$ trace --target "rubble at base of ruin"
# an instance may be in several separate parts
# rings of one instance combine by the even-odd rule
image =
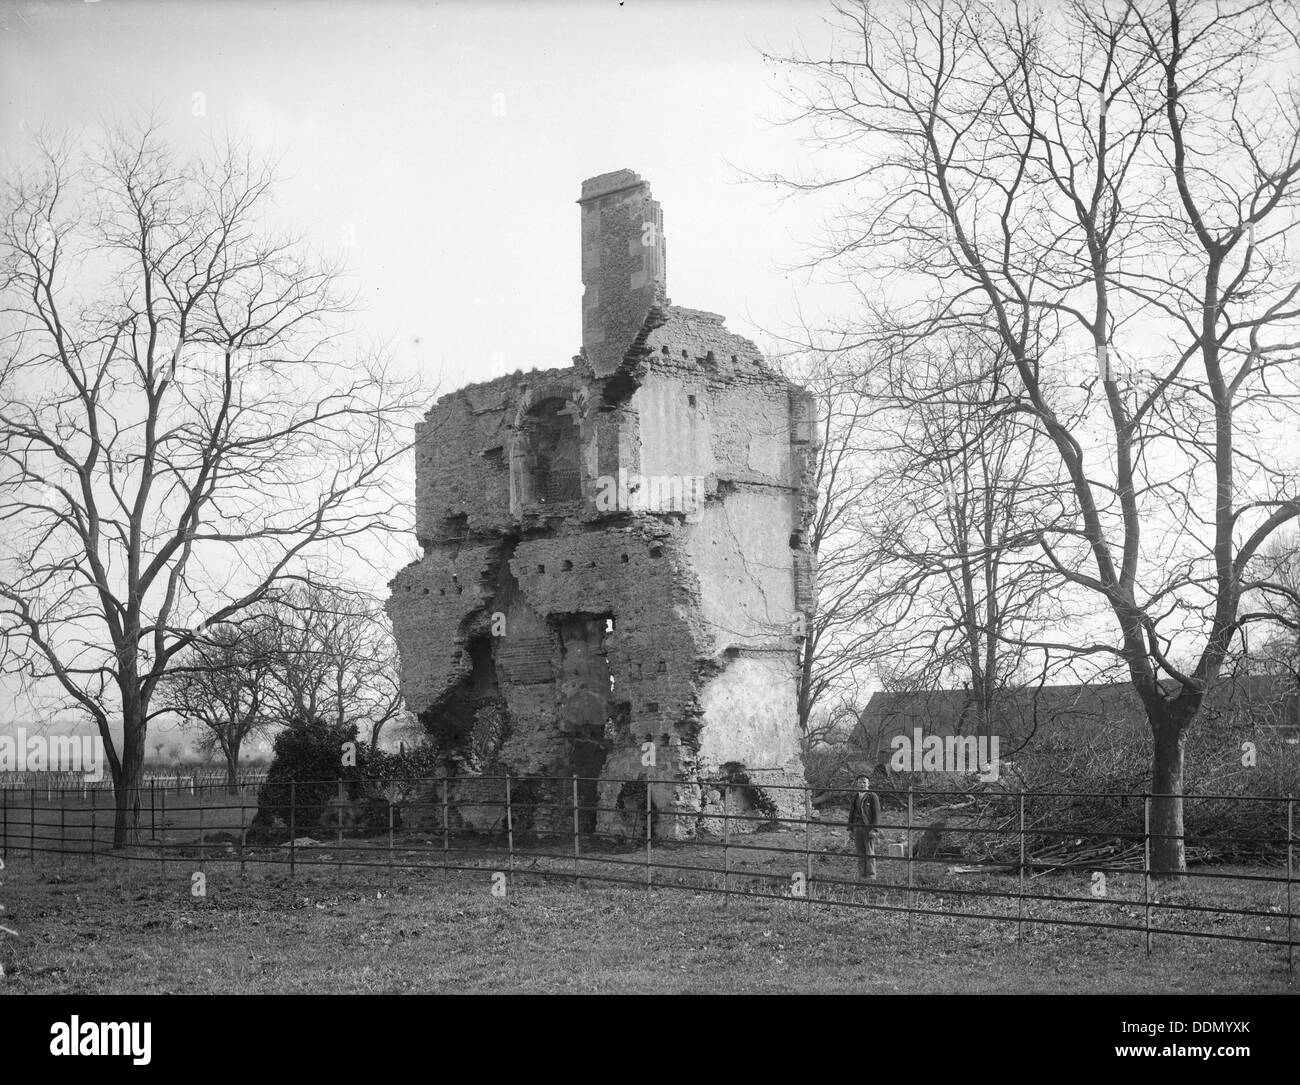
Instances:
[[[395,576],[388,606],[401,652],[404,695],[443,751],[459,826],[488,829],[500,824],[503,775],[510,775],[515,829],[572,832],[575,778],[581,829],[604,835],[645,835],[647,805],[655,838],[678,839],[720,829],[725,793],[735,814],[754,804],[766,815],[801,815],[803,775],[796,701],[798,652],[815,602],[814,571],[806,536],[815,498],[813,476],[818,427],[813,397],[767,366],[752,342],[728,332],[715,314],[672,306],[665,295],[662,213],[642,178],[626,170],[585,181],[581,200],[584,296],[582,353],[566,368],[516,373],[445,395],[429,411],[417,432],[416,531],[424,555]]]

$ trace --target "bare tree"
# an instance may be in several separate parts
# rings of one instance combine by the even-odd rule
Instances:
[[[1286,246],[1294,241],[1300,162],[1300,42],[1293,5],[1267,2],[1228,5],[1187,0],[991,5],[963,0],[923,0],[907,5],[844,4],[833,56],[788,58],[807,77],[800,107],[827,173],[786,181],[797,190],[850,192],[827,254],[854,278],[868,309],[911,289],[918,302],[907,331],[918,340],[952,327],[974,327],[994,337],[1013,364],[996,409],[1016,411],[1041,433],[1069,480],[1067,515],[1037,540],[1044,557],[1063,580],[1096,594],[1108,610],[1115,635],[1087,635],[1051,647],[1117,658],[1142,701],[1153,736],[1153,866],[1166,875],[1185,871],[1182,805],[1185,739],[1239,629],[1246,569],[1269,535],[1300,514],[1295,458],[1268,444],[1297,429],[1296,335],[1300,283]],[[1074,568],[1060,552],[1077,543],[1087,547],[1089,568]]]
[[[367,594],[338,586],[299,583],[269,596],[258,608],[269,630],[267,699],[280,719],[321,720],[342,730],[354,725],[369,734],[372,749],[377,749],[383,727],[403,714],[397,651],[388,618],[380,602]]]
[[[1256,604],[1243,616],[1243,620],[1257,620],[1265,624],[1253,654],[1265,671],[1286,676],[1300,693],[1300,535],[1292,534],[1274,537],[1262,550],[1252,567],[1254,592],[1252,599]]]
[[[871,483],[864,454],[864,425],[872,411],[855,374],[833,352],[817,351],[792,364],[791,370],[817,398],[822,433],[815,470],[817,505],[809,530],[808,544],[816,564],[818,589],[816,612],[805,620],[805,635],[800,647],[797,711],[805,745],[821,742],[836,731],[828,716],[826,702],[833,697],[853,699],[866,664],[867,635],[874,615],[867,592],[869,569],[863,559],[862,542]],[[820,707],[824,721],[818,726],[811,721]]]
[[[824,430],[819,475],[819,503],[810,541],[818,558],[819,606],[804,647],[800,705],[816,705],[832,689],[854,702],[859,688],[849,677],[871,670],[892,690],[931,690],[961,682],[968,692],[967,714],[972,731],[983,734],[1005,689],[1029,678],[1028,664],[1039,679],[1051,661],[1025,639],[1061,613],[1043,589],[1047,578],[1034,546],[1036,526],[1053,517],[1058,480],[1035,453],[1038,434],[1012,414],[1000,416],[988,410],[1007,364],[995,346],[967,334],[911,346],[912,357],[901,359],[886,351],[868,359],[824,353],[802,378],[818,393]]]
[[[242,746],[249,739],[266,733],[277,723],[267,712],[266,698],[271,676],[273,638],[255,622],[218,626],[179,654],[157,688],[157,706],[170,710],[200,731],[199,751],[206,753],[219,752],[225,765],[229,793],[238,792],[238,764]]]
[[[160,711],[154,695],[179,653],[262,599],[273,585],[302,575],[306,558],[319,568],[406,526],[406,503],[394,492],[392,466],[408,447],[416,396],[379,360],[347,352],[336,339],[350,300],[340,291],[339,270],[265,224],[274,181],[270,167],[230,143],[191,160],[177,158],[154,125],[110,131],[101,149],[77,155],[58,142],[39,142],[32,165],[6,186],[0,218],[0,294],[3,298],[3,354],[0,360],[0,627],[10,643],[9,665],[33,682],[52,683],[94,718],[105,744],[116,792],[115,846],[133,839],[148,726]]]
[[[871,427],[878,463],[872,497],[877,527],[870,541],[879,611],[888,634],[876,650],[889,689],[930,690],[960,683],[967,693],[962,719],[974,734],[987,733],[1003,694],[1052,669],[1052,657],[1032,638],[1063,616],[1057,601],[1046,589],[1056,575],[1043,567],[1034,540],[1051,526],[1059,508],[1059,474],[1039,454],[1040,434],[1017,414],[996,404],[1009,362],[996,343],[966,333],[935,336],[895,355],[875,394],[878,405]]]

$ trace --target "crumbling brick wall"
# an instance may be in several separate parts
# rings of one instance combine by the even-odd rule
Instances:
[[[725,330],[721,316],[671,305],[665,294],[662,212],[637,174],[620,171],[584,182],[581,200],[584,294],[582,351],[568,368],[516,373],[441,397],[420,425],[416,470],[416,531],[424,555],[394,578],[389,605],[401,653],[405,697],[443,747],[449,771],[467,780],[497,771],[531,781],[538,829],[571,825],[572,776],[582,777],[580,806],[605,810],[584,815],[588,831],[637,832],[634,805],[650,795],[656,836],[689,837],[716,808],[701,784],[725,769],[743,769],[751,781],[803,783],[796,705],[797,653],[804,623],[815,605],[815,577],[805,535],[815,499],[811,475],[817,428],[812,397],[768,367],[752,343]],[[771,792],[781,813],[802,805],[796,792]],[[484,740],[486,721],[505,719],[494,746]],[[654,766],[643,765],[645,742],[654,745]]]

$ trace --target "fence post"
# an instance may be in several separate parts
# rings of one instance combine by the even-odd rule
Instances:
[[[296,781],[290,780],[290,878],[294,878],[296,861]]]
[[[1292,983],[1294,979],[1294,947],[1293,922],[1294,914],[1292,892],[1294,873],[1294,796],[1288,796],[1287,839],[1287,913],[1288,923],[1287,927],[1288,949],[1288,983]]]
[[[730,884],[730,792],[731,786],[729,780],[724,786],[724,807],[723,811],[724,829],[724,908],[729,904]]]
[[[646,803],[645,807],[646,825],[646,889],[651,888],[653,878],[652,857],[652,795],[651,782],[647,777],[646,786]]]
[[[35,839],[34,827],[35,825],[35,789],[33,786],[29,791],[29,861],[34,865],[35,847],[34,843]]]
[[[166,789],[164,788],[159,794],[160,804],[159,830],[158,837],[161,872],[166,875]]]
[[[343,826],[343,804],[345,800],[343,780],[340,778],[337,783],[337,798],[338,802],[337,809],[336,838],[336,851],[338,851],[341,864],[343,836],[342,830]]]
[[[8,856],[7,846],[8,838],[8,789],[4,787],[0,786],[0,809],[3,813],[3,834],[0,838],[0,861],[8,861]]]
[[[60,795],[59,804],[60,817],[59,862],[60,867],[63,867],[65,862],[66,842],[66,803],[67,791],[65,787],[59,790]]]
[[[150,806],[151,828],[151,837],[157,839],[156,805],[157,785],[157,780],[154,778],[150,780],[151,786],[151,802]]]
[[[201,784],[198,791],[198,834],[199,856],[199,867],[201,871],[205,871],[205,861],[206,851],[204,839],[204,828],[203,789]]]
[[[90,837],[90,848],[91,864],[93,865],[96,860],[96,847],[97,797],[98,790],[92,787],[90,790],[91,806]]]
[[[442,875],[444,879],[448,876],[447,863],[450,858],[451,844],[451,785],[447,777],[446,769],[443,769],[442,778]]]
[[[442,778],[442,801],[443,815],[442,819],[443,837],[443,867],[444,879],[449,875],[449,780],[445,772]]]
[[[574,872],[575,882],[578,888],[582,887],[580,872],[580,829],[579,806],[579,777],[575,774],[572,781],[573,809],[573,826]]]
[[[806,907],[804,913],[806,920],[810,920],[812,915],[812,862],[810,840],[811,802],[811,788],[805,784],[804,791],[804,840],[805,862],[805,893]]]
[[[914,857],[913,838],[914,806],[913,785],[909,784],[907,794],[907,854],[906,858],[907,872],[907,910],[909,935],[914,931]]]
[[[393,803],[391,797],[387,803],[388,831],[388,860],[390,883],[394,878],[393,858],[394,846],[394,818]]]
[[[1025,800],[1024,789],[1022,784],[1019,795],[1019,867],[1017,900],[1018,908],[1017,939],[1018,947],[1023,943],[1023,922],[1024,888],[1026,868],[1025,811]]]
[[[1144,800],[1144,907],[1145,949],[1147,954],[1151,954],[1151,902],[1150,837],[1150,795],[1145,795]]]
[[[506,813],[510,880],[512,884],[515,867],[511,786],[510,774],[506,772],[505,777]]]

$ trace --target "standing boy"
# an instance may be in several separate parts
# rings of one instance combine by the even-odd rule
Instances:
[[[874,843],[881,812],[879,798],[870,789],[869,779],[865,774],[855,777],[855,791],[850,808],[848,828],[857,852],[860,878],[873,880],[876,876]]]

